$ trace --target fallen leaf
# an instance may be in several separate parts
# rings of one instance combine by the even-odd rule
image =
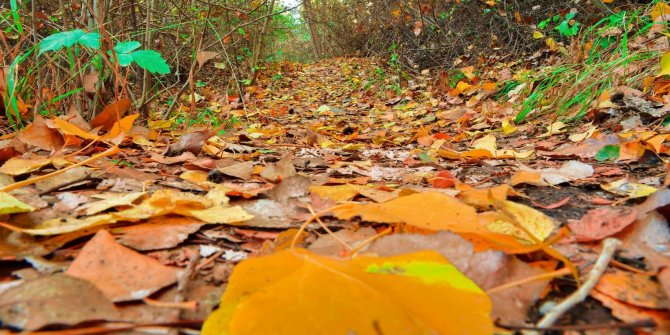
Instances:
[[[496,202],[496,206],[500,211],[502,215],[500,219],[489,222],[486,226],[490,231],[502,234],[513,236],[523,243],[528,244],[535,244],[535,240],[543,241],[552,233],[555,228],[555,224],[552,218],[547,216],[541,212],[530,207],[510,201]],[[533,238],[527,235],[531,234]]]
[[[17,213],[30,212],[35,209],[31,206],[22,202],[11,195],[5,192],[0,192],[0,215],[10,214]]]
[[[631,305],[644,308],[664,310],[670,309],[670,299],[666,294],[661,285],[655,279],[648,275],[623,271],[618,269],[614,269],[603,274],[595,287],[596,290],[616,299],[621,302]]]
[[[100,127],[102,130],[107,131],[111,129],[118,122],[119,122],[132,106],[130,99],[122,99],[106,106],[91,122],[91,126],[95,128]]]
[[[658,190],[655,188],[647,185],[629,182],[626,178],[625,178],[605,184],[601,185],[602,188],[607,191],[621,196],[625,196],[631,199],[646,197],[656,192]]]
[[[136,250],[149,250],[166,249],[174,247],[187,239],[189,235],[199,230],[205,223],[192,218],[182,217],[162,217],[160,218],[153,218],[144,223],[113,229],[112,232],[115,236],[118,242]]]
[[[26,281],[0,294],[0,320],[2,324],[29,331],[38,329],[51,325],[63,325],[74,326],[87,321],[114,321],[118,319],[119,315],[112,302],[106,298],[102,292],[92,284],[84,280],[63,274],[55,274]]]
[[[226,334],[317,334],[327,329],[329,333],[384,334],[418,334],[425,333],[448,334],[492,334],[493,326],[489,316],[491,306],[487,296],[473,283],[437,253],[428,251],[392,257],[362,257],[343,261],[316,255],[304,249],[282,251],[272,255],[245,260],[235,268],[221,301],[220,308],[208,317],[203,327],[203,335]],[[325,306],[330,311],[308,321],[304,317]],[[324,282],[328,282],[328,290],[323,287]]]
[[[64,145],[64,140],[62,135],[57,131],[48,127],[43,117],[37,114],[30,125],[29,125],[19,133],[18,138],[24,143],[34,146],[43,150],[54,151],[60,148]]]
[[[474,208],[464,204],[456,198],[445,194],[434,192],[425,192],[401,197],[384,203],[354,204],[339,205],[333,212],[338,218],[348,220],[355,216],[360,216],[363,220],[375,222],[390,223],[405,223],[420,228],[437,231],[437,230],[466,231],[470,232],[479,230],[477,214]]]
[[[162,265],[156,260],[133,251],[117,243],[111,234],[105,230],[100,230],[83,248],[65,273],[70,276],[85,280],[93,284],[101,290],[107,298],[114,302],[140,300],[163,288],[176,282],[179,269]]]
[[[603,207],[591,210],[579,220],[568,220],[568,227],[574,232],[577,242],[588,242],[601,240],[619,232],[635,221],[638,215],[638,211],[634,209],[625,207],[620,208]]]

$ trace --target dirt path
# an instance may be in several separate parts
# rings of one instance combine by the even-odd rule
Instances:
[[[567,261],[586,274],[598,255],[602,238],[614,235],[627,243],[626,252],[617,253],[610,286],[604,285],[559,322],[567,325],[632,322],[651,317],[666,328],[668,271],[663,272],[668,256],[661,251],[669,242],[666,219],[655,219],[654,209],[667,205],[663,165],[656,154],[639,155],[662,131],[654,124],[640,124],[623,143],[613,130],[628,115],[623,112],[599,124],[580,122],[562,128],[545,118],[515,126],[505,123],[515,116],[513,95],[496,100],[484,84],[447,95],[440,83],[427,77],[397,78],[369,59],[334,59],[311,65],[286,64],[266,71],[257,86],[247,88],[247,111],[232,110],[241,123],[206,141],[191,130],[169,158],[156,129],[129,128],[117,154],[13,191],[12,195],[31,208],[12,205],[2,231],[0,287],[0,320],[10,327],[33,330],[56,323],[70,325],[93,320],[123,320],[137,324],[206,319],[240,261],[285,250],[294,238],[298,245],[325,256],[350,256],[355,245],[369,246],[364,252],[385,256],[425,249],[439,252],[484,290],[491,290],[494,320],[513,327],[537,321],[544,301],[559,301],[576,288],[574,278],[565,275]],[[9,178],[4,185],[46,174],[105,150],[106,144],[87,146],[83,145],[51,156],[43,150],[14,157],[0,169]],[[19,295],[23,301],[49,301],[54,309],[69,309],[76,318],[40,313],[43,304],[22,305],[13,300]],[[42,298],[21,280],[42,280],[41,287],[59,287],[64,296]],[[656,290],[643,305],[615,295],[622,290]],[[625,159],[594,159],[604,146],[622,142],[619,154]],[[206,87],[200,107],[217,108],[221,92]],[[39,131],[82,138],[82,134],[58,124]],[[321,221],[336,237],[314,221],[297,239],[297,228],[323,210]],[[568,258],[557,258],[538,241],[552,241],[554,249]],[[85,301],[73,305],[66,295],[78,291]],[[87,304],[100,307],[93,315],[79,309]],[[549,273],[546,279],[523,284],[527,278]],[[332,210],[350,202],[349,214]],[[66,269],[67,276],[85,280],[74,282],[56,274]],[[649,229],[658,229],[654,239],[646,239]],[[204,148],[196,155],[180,148]],[[563,276],[549,284],[553,271]],[[190,276],[176,276],[179,269]],[[15,306],[19,314],[3,306]]]

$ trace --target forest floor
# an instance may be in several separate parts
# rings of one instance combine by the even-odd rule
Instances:
[[[493,88],[506,69],[448,91],[428,73],[402,82],[397,92],[389,88],[394,80],[371,59],[339,58],[310,65],[284,64],[271,69],[280,75],[262,77],[258,84],[247,89],[244,112],[238,99],[225,97],[210,84],[201,90],[198,106],[231,114],[239,121],[223,132],[190,128],[181,134],[169,131],[170,122],[132,127],[133,116],[96,122],[105,129],[100,136],[74,115],[66,119],[37,120],[23,131],[3,139],[0,214],[0,324],[10,331],[49,329],[54,334],[71,334],[73,330],[137,333],[175,329],[193,333],[217,305],[227,286],[233,295],[245,282],[280,281],[281,271],[268,266],[234,274],[235,285],[227,284],[239,264],[303,247],[315,258],[327,256],[347,259],[355,255],[396,256],[429,249],[442,255],[480,288],[485,301],[467,298],[456,306],[444,306],[443,322],[458,320],[475,333],[491,333],[494,321],[500,334],[535,323],[586,280],[597,258],[603,258],[606,269],[586,298],[559,318],[553,329],[610,333],[670,333],[670,231],[665,216],[670,203],[664,142],[669,134],[656,112],[666,107],[634,90],[622,88],[582,120],[566,124],[548,115],[514,126],[514,103],[521,99],[514,91],[500,97]],[[312,302],[270,295],[293,287],[246,288],[269,294],[256,315],[270,321],[249,326],[255,333],[272,333],[281,327],[271,321],[284,320],[286,328],[301,323],[293,312],[322,313],[308,309],[318,305],[337,315],[338,321],[319,320],[321,327],[334,327],[369,312],[342,311],[336,300],[365,304],[330,277],[316,277],[324,290],[340,297]],[[603,253],[603,239],[622,241],[611,261]],[[209,334],[220,333],[220,313],[210,316]],[[122,103],[107,109],[127,112]],[[296,290],[312,288],[302,281]],[[285,333],[302,333],[295,327]]]

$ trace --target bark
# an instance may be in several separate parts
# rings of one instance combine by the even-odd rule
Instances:
[[[313,49],[315,57],[315,59],[319,60],[323,56],[322,47],[319,34],[315,22],[313,18],[313,9],[312,5],[311,0],[304,0],[303,4],[304,6],[306,19],[312,42]]]

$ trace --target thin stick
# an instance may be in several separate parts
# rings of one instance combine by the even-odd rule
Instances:
[[[614,238],[608,238],[603,241],[602,251],[600,255],[591,271],[590,271],[586,280],[580,287],[543,317],[535,326],[539,328],[544,328],[552,326],[561,316],[573,307],[586,299],[591,291],[596,285],[608,266],[616,251],[622,244],[621,240]]]
[[[93,156],[87,159],[73,165],[67,167],[63,169],[44,175],[18,182],[8,185],[0,189],[0,192],[9,192],[16,189],[34,184],[38,182],[52,177],[63,173],[67,171],[83,165],[85,165],[104,157],[111,156],[117,154],[120,150],[118,146],[115,146],[99,154]]]
[[[554,278],[570,274],[571,272],[569,268],[562,268],[555,271],[545,273],[538,275],[532,276],[515,281],[507,283],[494,287],[490,289],[485,292],[487,294],[491,294],[517,286],[518,286],[538,280],[550,278]]]
[[[543,328],[532,326],[515,326],[496,323],[496,326],[504,329],[513,330],[523,330],[546,331],[582,331],[604,329],[630,329],[639,328],[656,327],[657,325],[655,321],[649,318],[648,320],[644,320],[625,323],[597,324],[570,325],[560,326],[552,326]]]

